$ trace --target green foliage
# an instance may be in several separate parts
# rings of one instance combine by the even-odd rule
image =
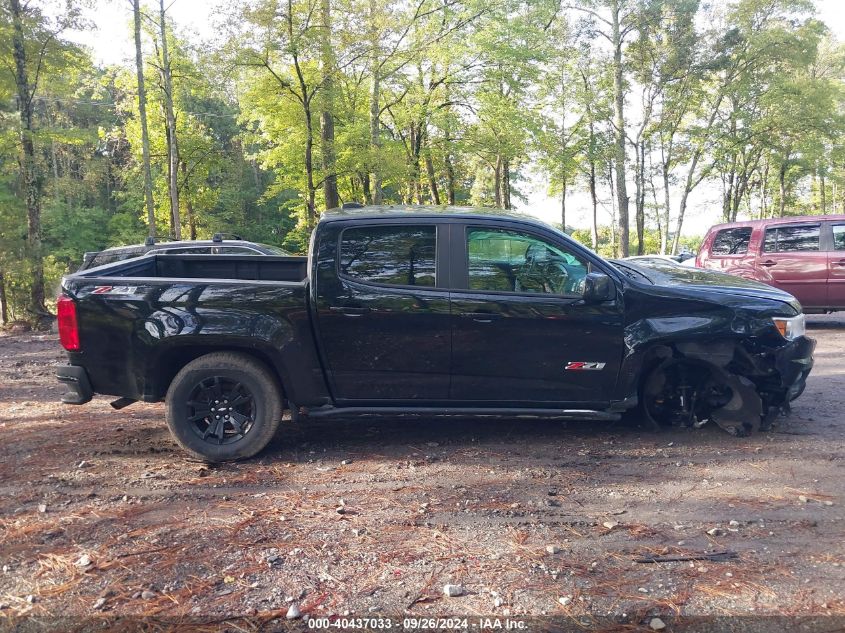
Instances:
[[[253,0],[225,9],[226,26],[215,43],[201,44],[168,20],[166,28],[174,82],[173,99],[180,156],[178,179],[182,235],[206,238],[219,230],[305,252],[311,220],[324,206],[323,181],[332,174],[324,160],[332,146],[340,201],[372,201],[378,181],[385,203],[446,203],[515,206],[527,195],[528,176],[542,174],[553,197],[597,189],[597,206],[603,209],[614,194],[607,176],[614,164],[613,55],[607,44],[609,2],[596,0],[561,5],[557,0],[420,0],[411,4],[382,0]],[[678,247],[696,248],[698,238],[684,236],[683,216],[688,196],[700,185],[723,194],[722,208],[711,212],[710,220],[845,210],[845,91],[845,51],[814,16],[811,0],[741,0],[707,4],[698,0],[627,0],[622,3],[624,36],[621,50],[630,197],[644,221],[643,251],[660,252],[679,234]],[[36,167],[42,192],[43,254],[48,288],[53,289],[61,273],[76,267],[85,251],[141,241],[147,233],[135,68],[98,68],[85,50],[65,39],[58,20],[37,0],[26,3],[25,47],[33,65],[43,50],[34,101]],[[32,274],[26,246],[27,224],[19,171],[20,128],[13,71],[0,72],[0,263],[13,316],[21,316]],[[159,56],[161,35],[150,3],[143,40],[156,233],[171,233],[166,125]],[[0,57],[6,70],[14,68],[8,5],[0,3]],[[599,253],[611,256],[618,245],[610,226],[596,226]],[[323,112],[333,122],[334,138],[324,144]],[[577,227],[572,235],[591,245],[591,228]],[[75,2],[61,19],[79,26]]]

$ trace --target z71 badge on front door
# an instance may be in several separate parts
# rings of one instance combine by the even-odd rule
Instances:
[[[606,364],[602,362],[574,361],[570,361],[565,365],[565,370],[576,370],[580,371],[583,370],[592,371],[603,370]]]

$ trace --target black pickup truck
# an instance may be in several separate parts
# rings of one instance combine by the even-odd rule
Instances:
[[[542,416],[611,422],[635,407],[652,426],[698,426],[710,421],[739,436],[766,425],[802,392],[813,361],[814,340],[805,337],[802,308],[790,294],[742,278],[691,268],[606,261],[552,227],[520,215],[477,209],[410,207],[367,207],[326,212],[313,233],[308,257],[154,254],[94,268],[64,277],[58,305],[59,332],[71,364],[58,369],[58,379],[68,386],[65,403],[84,404],[96,393],[118,396],[115,409],[138,401],[166,401],[167,422],[177,441],[191,454],[213,461],[243,458],[257,454],[272,438],[286,408],[294,421],[331,415],[378,414]]]

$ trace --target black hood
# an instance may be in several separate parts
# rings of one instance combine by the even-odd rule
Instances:
[[[670,263],[654,262],[645,263],[614,260],[611,262],[619,268],[628,268],[633,270],[653,285],[661,287],[686,288],[696,291],[775,300],[786,303],[799,310],[799,305],[793,296],[786,292],[763,283],[737,276],[711,270],[683,266]]]

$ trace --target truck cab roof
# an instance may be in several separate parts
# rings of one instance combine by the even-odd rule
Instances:
[[[449,221],[451,217],[457,221],[462,221],[468,218],[490,219],[492,217],[498,217],[536,224],[549,228],[550,225],[532,216],[516,211],[493,208],[445,205],[357,205],[332,209],[325,211],[320,218],[321,223],[352,219],[425,218],[437,218],[443,221]]]

